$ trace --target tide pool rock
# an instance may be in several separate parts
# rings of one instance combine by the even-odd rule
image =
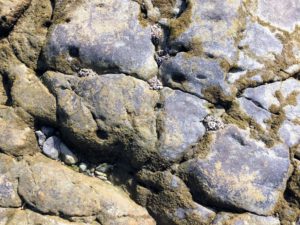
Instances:
[[[182,176],[187,177],[188,184],[191,189],[199,199],[206,198],[218,205],[229,206],[263,215],[268,215],[272,214],[285,188],[290,171],[289,149],[283,145],[279,145],[269,149],[265,147],[262,143],[250,138],[246,132],[232,125],[215,133],[214,139],[211,143],[210,152],[205,158],[196,158],[181,164],[180,169]]]

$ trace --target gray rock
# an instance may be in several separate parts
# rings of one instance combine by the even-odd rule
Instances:
[[[268,129],[269,128],[269,124],[268,126],[267,121],[271,119],[272,114],[270,112],[263,108],[258,106],[252,101],[247,99],[247,98],[242,97],[237,99],[241,110],[245,113],[264,129]]]
[[[226,74],[220,65],[219,61],[199,57],[195,56],[190,56],[186,53],[178,53],[177,55],[169,60],[165,61],[160,68],[160,75],[162,78],[164,84],[172,88],[180,89],[184,91],[198,96],[202,98],[207,98],[212,101],[216,101],[217,98],[221,98],[226,99],[230,98],[234,93],[234,88],[232,91],[229,86],[225,80]]]
[[[258,0],[258,9],[256,15],[260,17],[263,20],[270,23],[272,25],[284,30],[291,32],[293,31],[296,25],[300,23],[300,21],[299,2],[292,0],[281,1],[273,0],[266,1],[262,0]]]
[[[41,148],[45,142],[47,138],[45,134],[41,131],[39,130],[40,131],[36,131],[35,133],[38,139],[38,143]]]
[[[280,92],[277,94],[281,94],[284,99],[285,99],[296,91],[299,90],[300,86],[300,82],[294,78],[290,78],[286,80],[281,82],[281,81],[276,82],[259,86],[254,88],[247,88],[242,95],[243,96],[257,103],[262,107],[267,110],[273,105],[279,107],[281,105],[278,98],[276,96],[276,92]]]
[[[78,159],[74,153],[62,142],[61,141],[59,147],[60,151],[60,155],[62,159],[62,161],[69,165],[72,165],[77,163],[78,161]]]
[[[191,0],[187,9],[171,26],[171,37],[172,35],[171,43],[174,47],[179,46],[183,46],[187,48],[202,48],[205,54],[218,58],[225,58],[231,65],[237,58],[237,49],[235,46],[235,40],[236,38],[243,19],[239,18],[239,11],[242,1],[236,0],[228,2],[220,1],[198,0]]]
[[[202,122],[205,117],[209,112],[208,106],[209,104],[207,101],[200,99],[194,96],[177,90],[175,91],[168,88],[164,88],[161,93],[162,108],[159,117],[159,124],[160,136],[158,148],[163,159],[172,162],[180,160],[191,145],[197,143],[205,133],[205,128]]]
[[[44,144],[42,150],[45,155],[53,159],[58,160],[60,152],[60,147],[61,141],[58,137],[54,136],[52,136],[48,138]]]
[[[283,46],[281,42],[277,39],[273,33],[265,27],[262,26],[257,23],[254,23],[248,22],[245,32],[245,38],[240,41],[239,46],[242,47],[248,47],[252,54],[253,54],[264,59],[269,60],[273,60],[275,59],[275,55],[280,55],[283,49]]]
[[[278,132],[282,140],[290,147],[296,146],[296,145],[300,144],[300,125],[291,121],[287,120],[285,120],[280,127],[279,131]]]
[[[233,225],[245,225],[249,224],[256,225],[280,225],[280,222],[278,218],[270,216],[261,216],[249,213],[238,214],[226,213],[220,212],[222,213],[217,214],[217,216],[213,222],[212,225],[224,225],[228,224]]]
[[[155,50],[151,40],[151,34],[150,27],[145,27],[140,24],[139,19],[140,7],[138,3],[130,0],[119,1],[115,0],[107,0],[102,4],[95,0],[89,1],[83,1],[79,3],[68,4],[66,0],[57,2],[54,13],[54,23],[50,30],[47,43],[46,43],[43,56],[48,68],[65,73],[72,73],[81,68],[89,68],[100,74],[111,73],[124,73],[134,75],[145,80],[152,78],[156,74],[158,69],[154,57]]]
[[[271,149],[266,148],[262,143],[250,138],[249,133],[239,129],[232,125],[215,133],[210,146],[210,152],[206,158],[196,158],[182,164],[179,169],[181,175],[187,178],[188,184],[194,194],[200,199],[207,198],[211,201],[219,205],[235,207],[262,215],[269,215],[273,213],[277,204],[280,200],[280,197],[285,189],[286,182],[289,177],[289,168],[290,164],[289,155],[289,149],[283,145],[276,146]]]

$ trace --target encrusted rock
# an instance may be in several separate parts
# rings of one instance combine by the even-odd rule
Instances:
[[[208,131],[215,131],[221,129],[225,128],[224,127],[224,124],[222,120],[219,118],[212,115],[209,115],[205,117],[203,121],[205,126]]]
[[[1,151],[7,154],[16,156],[20,156],[34,153],[39,151],[38,146],[35,135],[32,129],[27,125],[23,119],[18,116],[13,108],[4,106],[0,106],[0,147]]]
[[[187,177],[187,182],[193,193],[201,199],[208,199],[212,202],[220,206],[229,206],[263,215],[268,215],[272,214],[283,193],[289,174],[290,165],[289,154],[289,149],[283,145],[276,146],[271,149],[266,148],[263,144],[251,138],[248,133],[233,126],[229,126],[215,133],[211,142],[209,154],[204,158],[196,158],[182,164],[180,168],[182,176]]]
[[[55,3],[54,20],[49,32],[48,39],[43,52],[43,56],[47,69],[53,69],[65,73],[73,73],[79,68],[89,68],[100,74],[109,73],[121,73],[132,74],[145,80],[152,78],[157,72],[157,65],[154,59],[154,55],[155,49],[151,41],[151,31],[150,26],[145,27],[141,25],[138,19],[140,11],[140,7],[138,3],[130,0],[105,0],[101,4],[96,0],[85,0],[80,3],[72,0],[73,4],[66,0]]]
[[[31,205],[39,211],[47,214],[58,215],[62,214],[68,217],[86,217],[95,215],[101,224],[136,224],[140,225],[144,224],[149,225],[155,224],[154,220],[150,217],[146,210],[139,206],[131,200],[120,190],[100,180],[91,178],[75,172],[57,162],[48,159],[40,155],[28,160],[28,167],[24,169],[20,177],[19,192],[27,203]]]

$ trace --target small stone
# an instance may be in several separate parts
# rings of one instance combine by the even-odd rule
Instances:
[[[80,173],[81,172],[85,172],[87,169],[87,164],[83,163],[80,163],[79,168]]]
[[[224,127],[224,124],[222,120],[219,118],[215,117],[211,115],[209,115],[205,117],[204,121],[203,121],[205,126],[207,130],[211,131],[215,131],[221,129],[225,128]]]
[[[78,72],[78,76],[81,77],[96,76],[97,76],[97,73],[90,69],[82,69]]]
[[[40,130],[35,132],[38,139],[38,143],[41,148],[45,142],[47,138],[45,134],[41,131]]]
[[[106,163],[102,163],[104,164],[100,164],[97,168],[96,166],[95,172],[99,172],[106,173],[110,171],[113,167],[113,166]]]
[[[156,77],[151,78],[148,82],[150,86],[150,89],[153,90],[160,90],[164,87],[163,86],[160,80],[155,76]]]
[[[55,129],[51,127],[45,126],[44,125],[41,129],[41,131],[42,131],[45,136],[46,134],[46,137],[49,137],[53,135],[55,131]]]
[[[96,170],[95,173],[95,175],[100,176],[108,176],[104,173],[102,172],[100,172]]]
[[[66,164],[71,165],[76,164],[78,161],[78,159],[66,145],[62,142],[60,144],[60,151],[62,159]]]
[[[45,142],[42,150],[44,154],[53,159],[57,160],[59,156],[60,150],[60,144],[61,142],[59,138],[55,136],[50,136]]]

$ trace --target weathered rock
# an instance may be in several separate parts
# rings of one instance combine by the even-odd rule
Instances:
[[[4,84],[4,80],[3,76],[0,75],[0,105],[5,105],[8,99],[6,95],[6,92]]]
[[[243,48],[247,47],[250,51],[251,53],[260,58],[271,61],[275,59],[275,55],[280,55],[283,49],[283,46],[281,42],[275,36],[271,31],[261,25],[257,23],[254,23],[248,22],[244,34],[245,38],[240,41],[239,46]]]
[[[300,24],[300,18],[299,5],[297,1],[289,0],[285,1],[281,1],[279,2],[275,0],[271,0],[267,1],[263,0],[259,0],[258,3],[258,7],[257,14],[260,18],[274,26],[287,31],[292,32],[297,24]]]
[[[264,216],[260,216],[253,214],[247,213],[241,214],[223,213],[219,213],[216,218],[213,222],[212,224],[215,225],[224,225],[228,224],[233,225],[246,225],[250,224],[261,225],[280,225],[280,223],[279,219],[271,216],[266,217]]]
[[[18,186],[18,182],[16,174],[16,169],[13,167],[15,167],[17,163],[10,157],[6,155],[2,154],[0,154],[0,207],[20,207],[22,203],[17,191]]]
[[[185,163],[180,166],[181,175],[188,178],[188,185],[200,200],[206,198],[215,203],[221,206],[230,206],[264,215],[272,214],[285,188],[286,182],[289,176],[289,152],[288,148],[282,145],[276,146],[271,149],[266,148],[263,144],[250,138],[248,133],[233,126],[228,127],[214,134],[209,153],[206,158],[195,158]]]
[[[120,74],[111,74],[81,78],[54,73],[48,73],[44,75],[45,82],[51,86],[50,89],[56,92],[58,101],[58,110],[60,122],[62,129],[62,135],[77,149],[84,151],[86,155],[94,153],[93,160],[101,155],[106,157],[118,154],[124,155],[130,158],[130,161],[137,166],[147,161],[156,150],[155,145],[157,137],[156,130],[156,117],[154,109],[158,99],[158,92],[150,90],[150,86],[146,82],[127,76]],[[60,89],[60,86],[66,88]]]
[[[160,71],[160,75],[165,85],[174,88],[178,88],[184,91],[215,102],[219,99],[226,100],[231,99],[235,92],[234,87],[232,91],[227,83],[226,85],[225,78],[226,74],[224,70],[221,66],[219,62],[215,60],[198,57],[189,56],[187,53],[178,53],[177,55],[169,60],[165,61],[161,66]]]
[[[142,170],[138,175],[138,181],[144,186],[153,192],[148,193],[140,186],[137,187],[137,199],[146,199],[145,205],[159,224],[165,225],[202,224],[200,225],[210,224],[215,216],[215,212],[210,209],[198,204],[194,202],[190,193],[184,182],[174,175],[169,172],[153,172]]]
[[[11,94],[14,105],[22,107],[26,111],[40,120],[50,123],[55,124],[56,122],[56,102],[55,98],[42,83],[32,70],[28,68],[22,64],[12,66],[9,70],[8,76],[11,81],[12,88],[11,89]]]
[[[98,225],[98,223],[94,222],[90,223],[78,222],[70,222],[68,221],[55,216],[42,215],[27,209],[28,210],[14,209],[2,209],[4,208],[0,209],[0,224],[9,225],[34,225],[38,224],[49,225]]]
[[[186,150],[201,139],[205,133],[205,128],[202,122],[205,117],[209,112],[208,105],[210,104],[206,101],[198,98],[194,96],[177,90],[175,91],[168,88],[162,89],[161,98],[161,103],[162,105],[158,120],[159,120],[159,125],[160,135],[158,148],[163,159],[172,162],[181,160]]]
[[[45,142],[42,149],[43,153],[49,157],[56,160],[59,158],[60,151],[60,147],[61,141],[58,137],[54,136],[50,136]]]
[[[218,58],[225,58],[231,65],[237,58],[237,49],[235,46],[235,39],[237,38],[238,32],[242,25],[244,19],[239,18],[239,11],[242,1],[238,0],[230,1],[220,1],[198,0],[190,0],[188,3],[187,9],[182,13],[178,19],[174,20],[171,24],[171,35],[172,39],[171,44],[174,46],[183,46],[187,49],[199,49],[206,54]]]
[[[155,224],[154,220],[149,216],[146,210],[136,204],[131,200],[120,190],[97,179],[90,178],[67,168],[59,163],[48,159],[39,155],[34,158],[28,158],[28,168],[24,168],[24,170],[20,176],[19,181],[19,192],[25,201],[41,212],[56,215],[62,214],[68,217],[74,217],[97,216],[100,223],[105,224]]]
[[[52,10],[51,1],[47,1],[31,0],[31,3],[29,7],[14,27],[13,31],[9,36],[9,40],[12,46],[17,57],[25,64],[32,69],[37,69],[37,63],[42,47],[45,43],[48,28],[51,24],[51,20]]]
[[[155,50],[151,40],[151,34],[150,27],[143,27],[138,20],[139,12],[139,4],[133,1],[127,0],[122,1],[112,0],[106,0],[99,4],[97,0],[89,1],[86,0],[79,3],[74,0],[72,5],[67,1],[61,1],[56,4],[54,15],[54,23],[51,28],[47,43],[45,46],[43,55],[47,68],[57,70],[64,73],[71,73],[81,68],[91,68],[100,74],[111,73],[122,73],[131,74],[146,80],[157,74],[157,65],[154,59],[154,54]]]
[[[60,154],[63,161],[64,162],[69,165],[76,164],[78,162],[78,158],[74,154],[63,142],[61,142],[59,147],[60,149]]]
[[[30,4],[30,0],[11,0],[9,1],[5,0],[1,0],[0,3],[0,35],[1,35],[5,32],[11,29],[21,15],[28,6]]]
[[[7,154],[17,156],[32,154],[39,151],[35,135],[31,129],[15,112],[13,108],[4,106],[0,106],[0,147],[1,151]]]

